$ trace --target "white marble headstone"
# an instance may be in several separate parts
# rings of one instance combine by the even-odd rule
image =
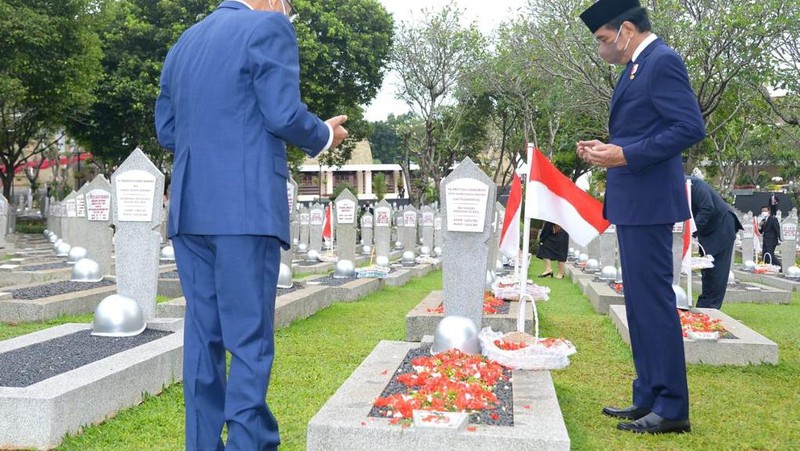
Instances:
[[[483,312],[483,296],[485,288],[487,261],[489,253],[489,242],[492,232],[496,185],[469,158],[465,158],[441,183],[442,207],[445,216],[443,256],[444,316],[456,315],[470,318],[475,324],[477,328],[481,328]]]
[[[112,269],[113,233],[111,226],[111,184],[104,176],[98,175],[89,183],[84,185],[78,193],[84,197],[86,203],[84,216],[79,223],[79,231],[85,238],[80,241],[80,245],[86,248],[88,257],[97,262],[103,275],[109,275],[114,273]]]
[[[116,256],[117,290],[118,294],[134,299],[140,305],[145,321],[151,321],[155,316],[160,249],[160,235],[159,230],[162,212],[162,197],[164,190],[164,176],[153,164],[141,150],[137,148],[112,175],[112,218],[116,229],[115,246]]]

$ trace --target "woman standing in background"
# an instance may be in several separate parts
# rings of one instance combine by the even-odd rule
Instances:
[[[539,237],[539,248],[536,256],[544,261],[545,268],[543,273],[538,277],[553,277],[553,272],[551,260],[558,261],[558,273],[555,277],[558,279],[562,279],[564,275],[564,268],[568,253],[569,239],[569,235],[558,225],[545,221]]]

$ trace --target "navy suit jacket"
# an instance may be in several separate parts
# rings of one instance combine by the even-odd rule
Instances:
[[[184,32],[166,57],[161,78],[161,91],[156,103],[155,120],[159,142],[174,153],[168,232],[170,237],[180,234],[215,235],[268,235],[278,237],[286,248],[289,244],[289,216],[286,184],[289,174],[284,140],[293,143],[313,157],[327,145],[330,134],[327,124],[309,112],[300,99],[298,46],[294,30],[287,17],[278,13],[251,10],[239,2],[225,1],[210,15]]]
[[[684,150],[702,140],[705,135],[705,125],[685,67],[680,56],[660,39],[656,39],[643,50],[635,62],[627,65],[614,89],[610,109],[609,126],[610,142],[622,147],[628,165],[608,169],[607,173],[604,215],[610,222],[619,225],[649,225],[675,223],[689,218],[689,206],[685,186],[681,155]]]
[[[686,178],[692,181],[691,209],[697,228],[697,234],[705,252],[716,256],[720,253],[728,250],[733,246],[736,231],[743,229],[742,225],[731,206],[725,202],[713,188],[704,181],[692,176]],[[732,222],[733,227],[727,225]]]

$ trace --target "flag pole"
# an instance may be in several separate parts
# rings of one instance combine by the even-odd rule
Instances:
[[[521,271],[518,279],[520,288],[519,297],[519,314],[517,320],[517,331],[524,332],[525,320],[526,315],[525,308],[526,304],[523,296],[527,292],[526,288],[527,285],[529,261],[528,256],[530,228],[530,219],[525,216],[524,223],[523,242]]]
[[[692,245],[692,235],[691,225],[692,223],[690,219],[686,225],[690,229],[684,233],[690,233],[689,246],[687,252],[689,255],[689,264],[687,270],[687,303],[690,309],[693,307],[692,288],[692,269],[691,265]],[[691,216],[691,197],[692,183],[690,179],[686,180],[687,195],[689,206],[690,212]]]
[[[521,270],[518,277],[520,290],[519,295],[519,312],[517,320],[517,331],[524,332],[526,313],[526,303],[523,296],[527,291],[527,285],[529,262],[528,256],[529,252],[530,232],[530,219],[526,213],[529,207],[527,204],[521,214],[524,219],[523,236],[523,245],[521,255]],[[525,185],[526,189],[530,179],[530,175],[532,171],[533,157],[532,153],[534,148],[532,143],[527,143],[528,172]]]

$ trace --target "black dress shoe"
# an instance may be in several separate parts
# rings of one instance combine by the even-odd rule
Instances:
[[[652,412],[647,415],[633,422],[622,422],[617,425],[617,429],[641,433],[657,434],[662,433],[685,433],[691,431],[691,426],[689,420],[670,420],[663,418]]]
[[[640,408],[634,405],[632,405],[621,409],[612,407],[604,407],[602,411],[605,415],[617,418],[633,420],[637,420],[643,417],[651,412],[651,410],[646,408]]]

